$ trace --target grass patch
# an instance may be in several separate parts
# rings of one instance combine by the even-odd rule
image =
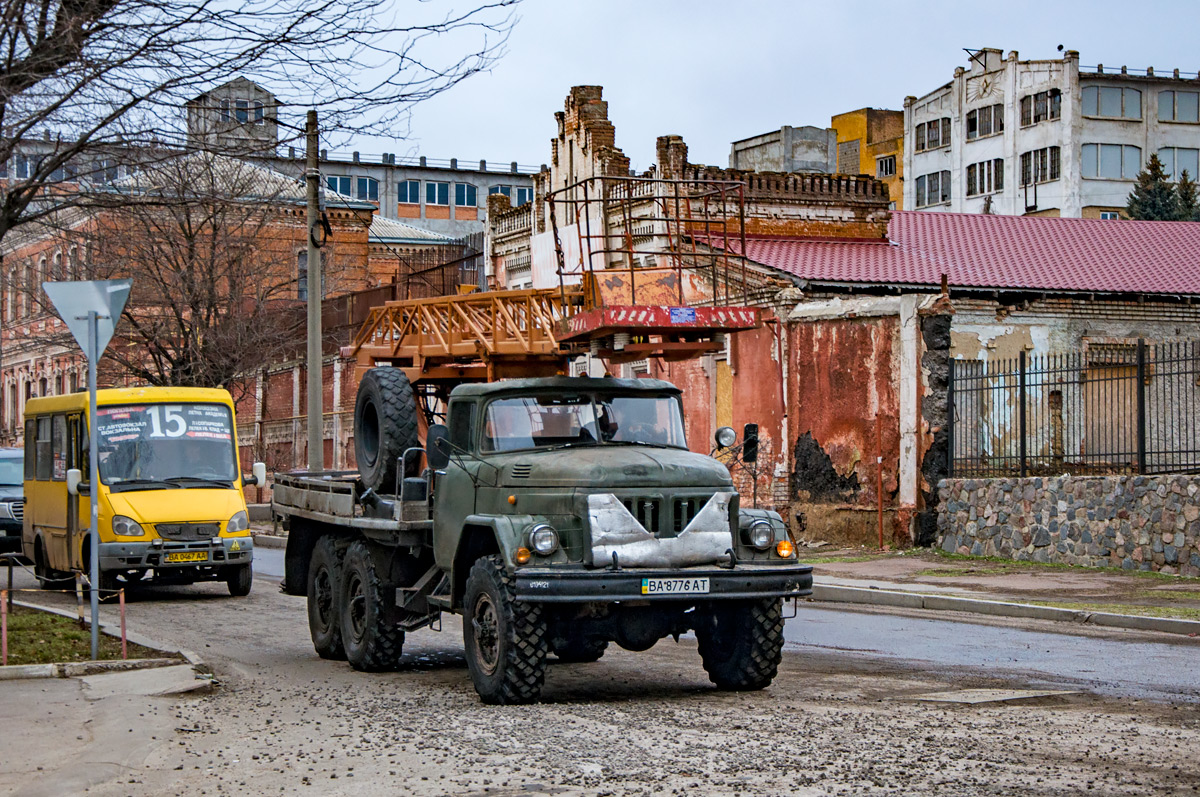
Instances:
[[[1200,608],[1168,606],[1153,606],[1134,604],[1113,604],[1074,602],[1027,601],[1036,605],[1068,609],[1129,615],[1191,620],[1200,620]]]
[[[978,563],[985,562],[998,568],[995,574],[1032,569],[1049,569],[1082,572],[1096,572],[1110,575],[1127,576],[1137,578],[1147,578],[1178,583],[1183,577],[1176,575],[1166,574],[1155,571],[1128,570],[1111,567],[1090,567],[1053,562],[1045,563],[1030,561],[1018,561],[1002,557],[990,556],[973,556],[946,552],[936,548],[933,552],[938,558],[950,561]]]
[[[975,567],[956,569],[934,568],[925,569],[912,574],[916,576],[951,578],[952,577],[991,575],[1001,575],[1013,572],[1012,568],[993,567]]]
[[[1138,593],[1139,597],[1151,599],[1188,600],[1200,601],[1200,591],[1196,591],[1167,589],[1157,589],[1153,590],[1144,590]]]
[[[8,665],[91,661],[90,627],[81,627],[77,620],[15,605],[8,618]],[[119,660],[121,656],[121,640],[101,634],[99,638],[99,660]],[[129,658],[150,658],[164,656],[161,652],[130,643],[128,647]]]
[[[852,563],[870,561],[881,558],[877,556],[861,555],[831,555],[827,556],[800,557],[800,563],[809,564],[834,563]]]

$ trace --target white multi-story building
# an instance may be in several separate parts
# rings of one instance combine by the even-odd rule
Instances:
[[[1157,153],[1173,181],[1185,170],[1194,178],[1200,166],[1200,80],[1195,73],[1156,75],[1151,68],[1135,74],[1124,68],[1080,67],[1078,52],[1067,50],[1061,59],[1021,61],[1014,50],[1005,59],[1000,49],[982,49],[971,56],[969,68],[958,67],[951,82],[921,97],[906,97],[904,105],[904,208],[922,210],[1115,219],[1124,208],[1137,175],[1151,155]]]

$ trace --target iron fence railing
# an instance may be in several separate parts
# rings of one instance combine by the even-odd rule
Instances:
[[[1078,352],[1029,356],[1023,351],[1015,358],[997,361],[951,360],[948,397],[950,474],[955,477],[983,477],[1060,475],[1144,474],[1200,471],[1200,340],[1150,344],[1138,342],[1090,343]]]

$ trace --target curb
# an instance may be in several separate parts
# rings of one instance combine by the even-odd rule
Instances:
[[[109,672],[151,668],[179,662],[175,659],[128,659],[108,662],[78,662],[32,665],[13,665],[0,668],[0,680],[39,678],[68,678]],[[213,671],[195,652],[182,648],[174,649],[169,645],[156,641],[138,633],[127,631],[125,636],[128,642],[167,653],[175,653],[183,657],[198,675],[211,676]],[[45,612],[74,620],[78,619],[77,612],[20,601],[14,601],[14,605]],[[99,632],[118,639],[120,635],[119,625],[115,629],[112,624],[101,622]],[[90,626],[90,621],[86,616],[83,623]]]
[[[814,584],[811,601],[886,606],[900,608],[963,612],[995,616],[1045,620],[1186,635],[1200,636],[1200,621],[1095,612],[1019,603],[867,588]]]
[[[258,533],[253,533],[252,537],[255,546],[265,548],[286,549],[287,537]]]

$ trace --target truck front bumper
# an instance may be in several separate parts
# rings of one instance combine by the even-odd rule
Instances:
[[[99,544],[99,561],[102,570],[138,570],[151,568],[164,569],[237,565],[251,563],[253,556],[253,538],[249,535],[242,537],[218,537],[206,541],[178,542],[164,540],[103,543]]]
[[[795,564],[761,566],[739,565],[731,569],[715,567],[667,569],[625,568],[620,570],[571,567],[518,568],[515,572],[515,598],[522,601],[569,603],[633,601],[676,601],[696,602],[720,600],[803,597],[812,594],[812,565]],[[708,579],[708,592],[680,592],[648,594],[642,590],[647,581],[655,579]]]

